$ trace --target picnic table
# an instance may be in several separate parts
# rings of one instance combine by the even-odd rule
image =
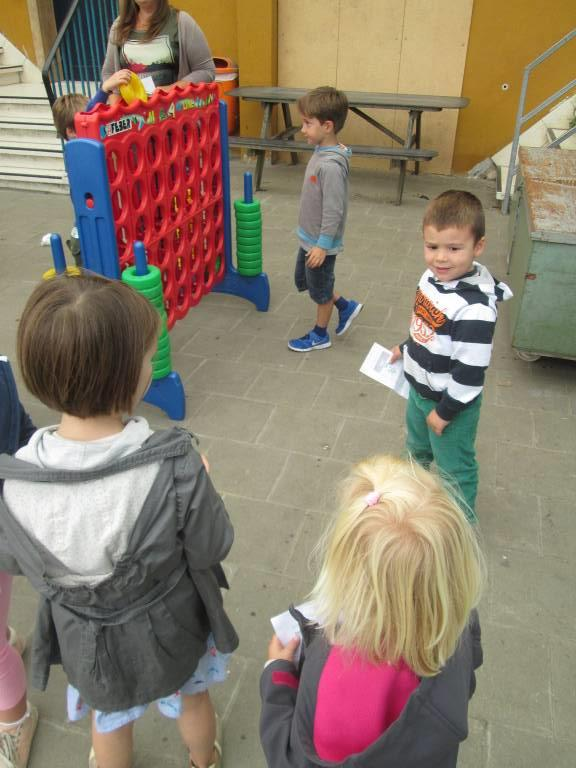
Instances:
[[[459,97],[353,91],[345,91],[350,110],[399,145],[390,147],[379,145],[350,145],[353,154],[391,159],[398,162],[400,169],[397,189],[396,204],[401,205],[407,161],[414,162],[414,173],[418,175],[420,162],[432,160],[439,153],[433,149],[424,149],[420,147],[422,113],[427,112],[439,112],[445,109],[461,109],[467,106],[468,98]],[[261,102],[263,109],[260,137],[229,137],[230,146],[243,147],[255,150],[257,154],[256,175],[256,190],[261,189],[265,151],[290,151],[292,164],[298,163],[298,151],[311,151],[315,148],[305,142],[295,141],[294,137],[301,127],[292,123],[289,105],[306,93],[306,89],[294,88],[249,86],[232,89],[228,94],[245,100]],[[407,128],[403,137],[364,111],[366,109],[404,110],[408,112]],[[273,108],[279,104],[281,108],[285,129],[274,136],[269,136]]]

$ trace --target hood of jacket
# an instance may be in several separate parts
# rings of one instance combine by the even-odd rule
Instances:
[[[314,151],[323,160],[337,162],[348,176],[349,170],[349,161],[352,154],[352,150],[344,145],[342,144],[321,147],[323,146],[317,146]]]

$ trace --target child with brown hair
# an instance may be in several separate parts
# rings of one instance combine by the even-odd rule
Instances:
[[[459,745],[468,736],[468,702],[475,689],[475,669],[482,664],[479,623],[476,609],[485,579],[485,564],[472,527],[437,477],[413,462],[389,456],[375,456],[356,465],[342,486],[339,512],[323,541],[321,570],[311,596],[318,624],[311,624],[299,615],[303,638],[303,661],[293,663],[299,641],[296,637],[284,646],[274,634],[270,643],[267,664],[261,678],[261,740],[269,767],[316,768],[320,765],[353,765],[357,768],[396,766],[407,768],[456,767]]]
[[[78,93],[65,94],[57,98],[52,106],[53,119],[59,138],[65,141],[76,138],[76,133],[74,119],[77,112],[89,112],[99,103],[106,103],[115,89],[124,84],[128,84],[131,78],[131,72],[126,69],[122,69],[112,75],[104,81],[94,96],[90,99],[85,95]]]
[[[343,335],[364,306],[352,299],[347,300],[334,291],[336,257],[343,249],[343,238],[348,206],[348,182],[350,149],[338,143],[337,135],[344,126],[348,109],[348,100],[343,92],[327,85],[310,91],[297,101],[302,120],[302,132],[309,143],[314,145],[315,149],[306,169],[301,195],[298,228],[299,249],[295,269],[295,284],[299,292],[307,291],[316,306],[316,323],[313,329],[302,337],[290,340],[287,347],[296,352],[326,349],[332,344],[327,329],[335,305],[340,316],[335,331],[337,336]]]
[[[60,424],[35,431],[27,447],[0,461],[0,478],[5,480],[0,502],[0,569],[26,575],[41,596],[32,661],[33,683],[44,690],[52,664],[62,663],[68,678],[68,715],[74,721],[93,708],[91,768],[129,768],[132,763],[132,726],[154,700],[163,714],[176,719],[192,765],[202,768],[218,763],[221,749],[215,738],[216,720],[207,688],[226,677],[227,656],[237,647],[237,636],[223,608],[220,587],[228,587],[221,563],[231,547],[234,533],[226,511],[188,432],[177,428],[153,432],[144,418],[129,416],[149,387],[161,318],[148,301],[121,282],[85,275],[57,277],[38,286],[27,301],[18,330],[18,359],[26,387],[44,404],[62,413]]]
[[[57,98],[52,106],[52,114],[58,137],[64,141],[76,138],[75,115],[79,112],[90,112],[98,103],[106,103],[114,90],[122,84],[127,84],[132,76],[129,70],[123,69],[115,73],[105,81],[90,100],[85,95],[77,93],[65,94]],[[82,267],[82,259],[79,234],[76,224],[72,229],[69,238],[66,243],[77,267]]]
[[[475,442],[486,370],[489,365],[499,302],[510,298],[512,294],[507,285],[494,278],[485,266],[477,262],[485,248],[485,218],[481,202],[474,194],[460,190],[448,190],[431,201],[425,212],[423,221],[424,257],[427,267],[419,282],[407,341],[392,349],[391,363],[403,356],[405,376],[411,386],[406,415],[408,452],[426,467],[434,461],[440,470],[455,482],[465,511],[471,522],[476,522],[475,505],[478,483],[478,468],[475,451]]]

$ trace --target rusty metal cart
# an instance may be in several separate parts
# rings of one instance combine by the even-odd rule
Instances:
[[[576,359],[576,151],[551,149],[521,148],[519,154],[520,179],[511,221],[509,268],[509,282],[516,296],[512,303],[512,345],[520,359],[532,361],[542,356]]]

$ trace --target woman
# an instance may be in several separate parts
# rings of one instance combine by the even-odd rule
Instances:
[[[184,86],[190,83],[211,82],[215,79],[215,69],[210,49],[202,30],[191,16],[170,6],[167,0],[120,0],[120,14],[111,27],[107,51],[102,71],[102,82],[121,69],[129,69],[143,79],[146,88],[150,91],[154,88],[176,85]]]

